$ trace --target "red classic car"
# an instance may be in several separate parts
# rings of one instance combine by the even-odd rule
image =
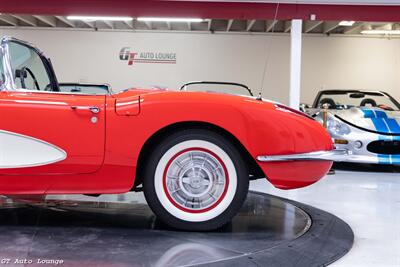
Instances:
[[[84,194],[111,194],[143,190],[148,203],[156,215],[166,223],[180,229],[199,230],[214,229],[228,222],[240,208],[246,196],[250,179],[266,178],[275,186],[282,189],[291,189],[307,186],[319,180],[331,167],[332,159],[343,152],[334,150],[330,136],[320,124],[301,113],[283,105],[257,98],[214,93],[156,90],[131,89],[109,94],[91,94],[85,91],[64,92],[60,90],[51,62],[42,52],[28,43],[6,36],[1,42],[0,129],[0,194],[9,195]]]

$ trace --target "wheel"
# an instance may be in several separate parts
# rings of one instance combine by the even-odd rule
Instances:
[[[221,135],[208,130],[194,129],[177,132],[169,136],[158,145],[148,159],[143,185],[145,197],[150,207],[157,217],[170,226],[182,230],[205,231],[215,229],[229,222],[241,207],[247,195],[249,183],[249,178],[247,167],[238,150],[227,140]]]

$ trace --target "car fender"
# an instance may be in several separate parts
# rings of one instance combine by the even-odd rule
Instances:
[[[304,116],[285,110],[277,109],[274,103],[262,101],[250,98],[229,95],[191,92],[163,92],[140,94],[140,113],[136,116],[120,116],[113,112],[108,112],[107,120],[106,164],[122,164],[133,167],[132,173],[136,173],[136,167],[141,150],[148,139],[160,130],[173,124],[185,122],[200,122],[212,124],[225,130],[231,134],[238,140],[254,159],[259,155],[271,155],[290,154],[332,149],[332,143],[328,134],[318,123]],[[275,186],[283,188],[281,176],[285,175],[285,171],[279,172],[273,171],[278,163],[257,163]],[[115,101],[110,100],[109,107],[112,111]],[[291,179],[296,180],[298,175],[292,175]],[[325,172],[326,164],[324,170],[319,172]],[[132,180],[130,186],[134,185]]]

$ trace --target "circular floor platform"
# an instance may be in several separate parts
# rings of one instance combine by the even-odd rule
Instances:
[[[58,260],[63,260],[62,266],[111,266],[115,267],[134,266],[271,266],[324,266],[340,258],[350,250],[354,237],[351,228],[336,216],[303,204],[261,193],[250,192],[241,212],[227,225],[216,231],[204,233],[176,231],[167,227],[158,221],[146,205],[142,194],[135,193],[113,196],[103,196],[99,198],[80,196],[49,196],[45,203],[25,204],[3,198],[0,202],[0,259],[10,259],[8,266],[22,266],[14,260],[29,260],[29,266],[44,266],[37,261],[46,260],[51,264]]]

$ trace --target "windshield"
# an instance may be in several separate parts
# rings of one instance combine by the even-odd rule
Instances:
[[[324,92],[320,94],[315,104],[314,108],[323,108],[324,104],[328,105],[329,109],[348,109],[354,107],[375,107],[387,110],[399,110],[400,108],[398,103],[393,99],[389,96],[383,93],[377,92],[368,92],[346,91],[341,92],[337,91],[335,92]]]
[[[196,92],[210,92],[230,94],[238,95],[253,96],[253,95],[250,89],[246,86],[238,83],[220,82],[209,82],[203,81],[205,82],[191,82],[186,84],[181,87],[181,90]]]

